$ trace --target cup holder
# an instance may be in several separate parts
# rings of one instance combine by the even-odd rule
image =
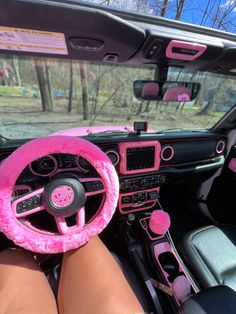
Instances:
[[[170,252],[166,252],[162,253],[158,256],[159,262],[162,268],[168,275],[168,280],[171,284],[173,282],[175,278],[181,275],[183,275],[183,272],[180,272],[179,268],[179,264],[175,256]]]
[[[181,261],[173,250],[168,241],[160,242],[154,245],[154,253],[159,269],[163,274],[166,280],[167,285],[172,289],[175,298],[179,305],[185,301],[189,296],[197,291],[193,286],[191,281],[189,279],[187,274]]]

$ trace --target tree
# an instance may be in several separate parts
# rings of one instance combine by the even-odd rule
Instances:
[[[47,74],[46,73],[46,61],[43,59],[36,58],[34,59],[35,63],[35,67],[38,80],[38,83],[41,97],[42,105],[42,111],[48,111],[48,112],[52,111],[53,106],[52,105],[52,99],[51,92],[49,84],[49,78]]]
[[[161,9],[160,16],[164,17],[167,9],[168,1],[169,0],[163,0],[163,4]]]
[[[176,0],[176,11],[175,20],[180,20],[181,14],[182,14],[185,2],[185,0]]]
[[[19,68],[19,63],[18,58],[17,56],[13,56],[13,60],[15,72],[16,73],[17,83],[18,86],[21,86],[21,80]]]
[[[80,76],[81,84],[82,100],[83,116],[83,120],[88,120],[89,118],[89,114],[88,99],[88,95],[87,78],[87,66],[86,62],[81,61],[79,62]],[[78,110],[79,112],[79,108],[78,106]]]
[[[49,111],[52,111],[53,107],[52,89],[51,74],[50,66],[48,61],[46,59],[45,62],[45,70],[47,85],[49,95],[50,99],[50,104]]]
[[[73,75],[73,62],[74,61],[70,60],[70,80],[69,89],[68,104],[68,112],[69,114],[72,110],[73,93],[74,82]]]

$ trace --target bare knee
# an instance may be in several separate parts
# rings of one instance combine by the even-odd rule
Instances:
[[[35,270],[39,268],[39,267],[37,263],[34,258],[33,253],[24,250],[19,248],[10,248],[0,252],[0,265],[3,266],[5,265],[9,266],[13,266],[26,267]]]
[[[48,313],[53,314],[57,313],[57,308],[54,296],[45,276],[41,270],[37,262],[35,261],[33,253],[20,249],[8,249],[0,252],[0,287],[1,313],[33,313],[37,314],[42,313]]]

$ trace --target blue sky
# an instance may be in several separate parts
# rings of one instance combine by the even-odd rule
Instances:
[[[224,13],[228,13],[226,17],[224,17],[222,25],[219,29],[225,30],[236,33],[236,22],[234,26],[234,20],[236,20],[236,0],[185,0],[185,3],[182,16],[181,15],[181,20],[187,22],[195,24],[200,24],[205,26],[212,27],[213,23],[214,16],[218,13],[218,18],[214,25],[215,28],[219,28],[219,22],[224,15]],[[167,18],[174,18],[175,16],[173,9],[176,5],[176,0],[169,0],[168,9],[166,15]],[[156,3],[156,0],[149,0],[150,7]],[[207,14],[204,15],[208,4],[209,2],[208,10]]]
[[[236,33],[236,0],[185,0],[183,12],[180,20],[186,22],[190,23],[197,24],[204,26],[217,28],[226,31]],[[162,6],[164,0],[109,0],[109,5],[112,6],[127,10],[137,10],[137,3],[143,4],[141,7],[142,9],[144,4],[146,12],[154,14],[156,11],[158,16],[161,13],[159,8],[159,13],[157,8]],[[167,18],[174,19],[176,10],[176,3],[181,0],[168,0],[168,5],[165,17]],[[95,2],[95,3],[107,5],[107,2],[104,0],[83,0],[86,1]],[[148,4],[149,8],[146,7],[146,4]],[[217,17],[217,19],[213,18]]]

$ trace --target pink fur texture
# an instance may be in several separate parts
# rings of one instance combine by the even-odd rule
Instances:
[[[187,278],[183,275],[181,276],[179,276],[174,279],[172,286],[173,291],[176,297],[181,303],[185,301],[190,295],[191,291],[191,287],[189,282]]]
[[[168,230],[170,226],[170,218],[167,212],[166,212],[162,210],[156,210],[152,212],[149,223],[149,226],[152,232],[159,235],[164,235]]]
[[[12,240],[18,245],[30,251],[45,253],[54,253],[63,252],[80,247],[85,244],[94,236],[100,233],[107,225],[111,219],[115,211],[117,204],[119,192],[119,183],[116,171],[109,158],[96,146],[85,140],[77,138],[65,136],[54,136],[50,137],[38,138],[23,145],[15,151],[1,164],[0,169],[0,229],[8,238]],[[13,189],[17,179],[24,168],[34,160],[46,155],[57,153],[67,153],[81,156],[88,160],[96,169],[103,181],[104,186],[106,190],[106,198],[103,207],[91,223],[87,224],[80,232],[69,235],[63,235],[53,236],[40,233],[33,230],[25,226],[14,216],[11,204],[11,197]]]

